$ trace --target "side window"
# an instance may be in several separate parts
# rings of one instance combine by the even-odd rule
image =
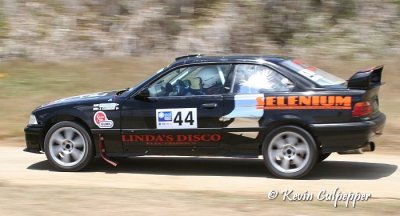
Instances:
[[[271,92],[286,91],[290,91],[294,86],[292,82],[288,79],[282,75],[271,69],[267,67],[259,65],[241,64],[236,66],[234,75],[233,80],[233,93],[240,94],[251,94]]]
[[[228,74],[231,71],[232,65],[228,64],[224,64],[220,65],[204,65],[185,67],[179,68],[172,71],[162,77],[150,85],[148,89],[151,97],[174,96],[206,95],[215,95],[224,93],[225,85]]]

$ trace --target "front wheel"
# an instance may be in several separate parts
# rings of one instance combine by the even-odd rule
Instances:
[[[318,154],[315,142],[312,136],[305,130],[296,126],[283,126],[274,130],[268,134],[264,141],[262,151],[265,165],[270,172],[276,176],[282,178],[301,178],[310,172],[316,163]]]
[[[93,145],[90,137],[86,129],[80,125],[74,122],[68,121],[64,121],[56,124],[51,127],[47,133],[45,139],[44,148],[45,146],[45,153],[48,160],[53,167],[60,171],[78,171],[86,167],[90,163],[93,158]]]

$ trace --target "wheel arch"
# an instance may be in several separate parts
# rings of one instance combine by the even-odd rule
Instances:
[[[71,121],[76,123],[83,127],[85,129],[86,129],[90,137],[92,142],[94,141],[93,136],[92,134],[89,126],[82,117],[72,114],[56,114],[48,119],[44,124],[44,128],[43,132],[42,137],[43,142],[41,142],[41,148],[43,152],[44,150],[44,141],[47,133],[50,129],[51,127],[60,122],[67,121]]]
[[[292,116],[289,118],[284,118],[277,120],[271,122],[263,126],[263,130],[261,131],[261,135],[259,140],[258,153],[261,156],[262,152],[263,143],[265,139],[271,132],[280,127],[285,126],[296,126],[305,130],[312,136],[316,144],[316,146],[319,151],[320,147],[320,143],[317,138],[314,134],[309,125],[309,123],[303,120],[296,116],[294,119]]]

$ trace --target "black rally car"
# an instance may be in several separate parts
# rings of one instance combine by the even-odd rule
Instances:
[[[284,178],[297,178],[306,175],[318,161],[322,161],[333,152],[351,153],[357,150],[371,151],[375,148],[371,138],[382,133],[385,120],[385,115],[379,111],[378,89],[381,84],[382,66],[359,71],[346,81],[297,59],[269,56],[213,56],[191,55],[177,58],[175,62],[137,86],[124,90],[89,94],[62,99],[40,106],[32,112],[28,125],[25,129],[27,151],[32,152],[44,151],[50,163],[57,169],[63,171],[77,171],[87,166],[94,157],[101,157],[109,163],[116,165],[110,158],[149,155],[170,155],[256,157],[263,155],[266,167],[276,176]]]

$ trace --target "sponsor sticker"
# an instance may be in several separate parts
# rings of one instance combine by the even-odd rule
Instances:
[[[100,128],[112,128],[114,126],[114,122],[113,121],[108,119],[106,114],[102,111],[97,111],[99,112],[96,112],[93,118],[95,124]]]
[[[165,122],[172,121],[172,112],[170,111],[166,111],[168,112],[159,112],[158,115],[158,121],[161,122]]]
[[[182,108],[180,109],[156,109],[156,119],[157,129],[169,129],[190,128],[197,128],[197,109],[195,108]]]
[[[271,110],[286,109],[334,109],[347,110],[351,109],[352,100],[352,96],[268,96],[264,97],[257,97],[256,102],[257,100],[257,109]]]
[[[129,144],[130,143],[144,143],[147,145],[195,145],[199,143],[216,143],[221,141],[222,137],[220,134],[209,134],[159,134],[158,135],[154,134],[125,134],[121,136],[122,142]]]
[[[95,111],[102,110],[106,111],[117,110],[119,109],[119,104],[117,103],[102,103],[98,104],[93,104],[93,110]]]

